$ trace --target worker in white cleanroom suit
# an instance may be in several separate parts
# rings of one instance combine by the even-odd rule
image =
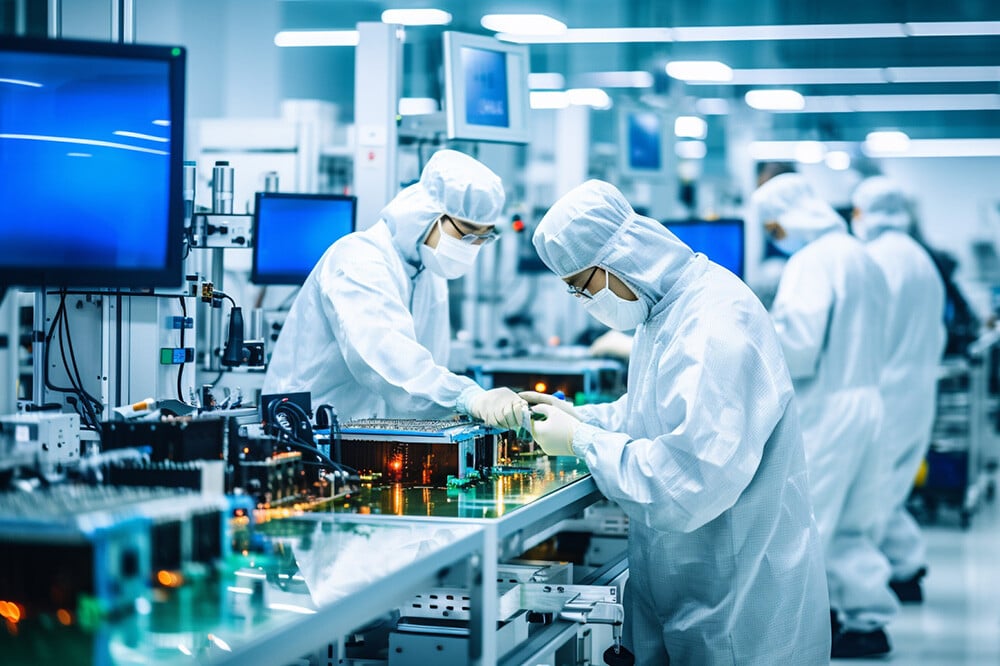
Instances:
[[[446,280],[460,277],[472,267],[482,245],[495,237],[495,222],[505,202],[500,178],[479,161],[456,151],[442,149],[429,159],[418,182],[402,190],[381,212],[380,220],[368,229],[350,234],[332,244],[311,272],[291,308],[268,366],[263,394],[310,391],[314,404],[332,404],[341,420],[369,417],[439,417],[457,410],[499,427],[516,428],[522,424],[528,405],[512,391],[503,387],[485,391],[469,378],[451,373],[446,367],[450,341]]]
[[[847,224],[827,203],[817,198],[801,175],[787,172],[768,181],[752,195],[753,211],[777,247],[790,256],[783,272],[771,312],[797,396],[817,526],[824,543],[834,633],[832,654],[837,658],[889,653],[890,647],[884,628],[899,608],[888,586],[889,564],[878,548],[879,505],[888,464],[879,436],[883,410],[879,384],[886,357],[884,332],[889,295],[882,273],[859,241],[847,233]]]
[[[891,586],[901,601],[918,602],[922,600],[920,580],[926,572],[926,547],[920,529],[904,506],[928,449],[936,406],[937,377],[946,338],[944,323],[945,290],[940,275],[928,253],[907,233],[911,221],[906,195],[898,184],[882,175],[864,180],[853,195],[854,215],[851,229],[864,243],[869,254],[882,271],[890,290],[886,327],[888,358],[882,376],[882,391],[885,413],[880,441],[890,455],[890,474],[882,485],[884,499],[877,507],[883,511],[884,532],[879,545],[892,566]]]
[[[602,494],[622,507],[630,519],[628,554],[630,574],[626,592],[626,643],[641,664],[822,664],[829,660],[828,601],[820,540],[812,516],[803,449],[792,385],[771,320],[748,288],[731,273],[690,250],[659,222],[636,214],[620,192],[608,183],[589,180],[562,197],[541,220],[532,240],[543,262],[567,283],[593,317],[616,330],[636,329],[625,396],[612,403],[574,408],[548,395],[523,392],[535,411],[532,434],[549,455],[577,455],[585,461]]]

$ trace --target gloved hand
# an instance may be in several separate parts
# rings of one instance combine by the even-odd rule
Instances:
[[[611,330],[597,338],[590,346],[589,350],[590,356],[605,356],[617,358],[627,361],[631,354],[633,342],[633,336],[621,332],[616,330]]]
[[[541,404],[532,408],[532,418],[531,422],[533,438],[547,455],[554,456],[576,456],[572,444],[575,431],[580,422],[565,411],[551,405]]]
[[[469,405],[469,415],[489,425],[504,429],[517,430],[525,421],[525,416],[528,409],[527,402],[510,389],[503,387],[486,391],[473,398]]]
[[[575,419],[580,420],[580,418],[573,406],[567,401],[548,394],[531,391],[522,391],[517,394],[526,401],[530,405],[550,405],[556,407]]]

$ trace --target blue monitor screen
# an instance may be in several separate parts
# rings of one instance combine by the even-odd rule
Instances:
[[[739,277],[743,277],[744,261],[744,228],[742,220],[717,220],[713,221],[691,220],[665,222],[666,227],[693,250],[704,254],[712,261],[724,267]]]
[[[466,47],[461,47],[461,70],[465,78],[466,124],[498,127],[509,127],[509,105],[507,89],[507,73],[506,56],[504,52]]]
[[[648,112],[634,112],[627,115],[627,132],[628,164],[631,169],[654,171],[660,170],[662,166],[661,142],[661,119],[656,113]]]
[[[183,138],[183,50],[160,47],[10,39],[0,41],[0,204],[4,208],[0,225],[0,273],[10,283],[23,285],[148,286],[180,284],[183,214],[180,179]]]
[[[257,284],[274,284],[301,285],[327,249],[333,242],[355,230],[356,198],[350,196],[271,193],[258,193],[256,197],[254,247],[251,280]]]

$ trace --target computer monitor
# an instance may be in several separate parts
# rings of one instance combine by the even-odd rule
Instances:
[[[327,249],[333,242],[355,230],[356,198],[352,196],[328,194],[302,194],[258,192],[256,196],[254,223],[254,240],[251,277],[253,283],[261,285],[301,285]]]
[[[528,46],[504,43],[490,37],[448,31],[443,34],[445,73],[445,104],[448,139],[512,143],[527,143],[529,139],[528,122],[528,74],[530,70]]]
[[[722,266],[742,279],[744,272],[744,259],[745,249],[744,224],[742,220],[732,219],[709,220],[669,220],[664,223],[666,227],[693,250],[704,254],[712,261]]]
[[[0,282],[21,286],[138,287],[179,286],[183,281],[182,252],[184,213],[182,186],[184,131],[185,50],[181,48],[95,42],[0,37]]]
[[[626,108],[619,113],[619,137],[620,155],[619,164],[621,172],[625,175],[633,177],[665,177],[668,168],[667,147],[664,128],[667,121],[662,114],[652,110]]]

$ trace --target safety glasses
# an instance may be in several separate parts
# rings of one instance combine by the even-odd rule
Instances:
[[[495,230],[482,234],[478,234],[468,233],[464,230],[448,215],[442,215],[440,219],[447,220],[460,235],[459,239],[464,242],[476,245],[484,245],[494,241],[499,237],[499,233]]]
[[[589,274],[586,281],[578,287],[572,284],[567,284],[567,291],[574,296],[592,300],[593,296],[585,291],[592,280],[597,271],[601,268],[596,266]]]

